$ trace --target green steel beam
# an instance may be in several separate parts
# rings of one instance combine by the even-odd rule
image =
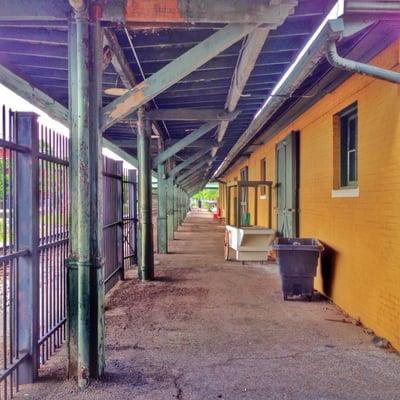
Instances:
[[[168,251],[168,244],[167,221],[167,189],[165,167],[165,162],[158,165],[158,202],[157,231],[157,241],[158,245],[157,249],[159,254],[166,254]]]
[[[181,186],[187,191],[189,191],[191,187],[195,186],[197,184],[204,178],[202,174],[198,174],[195,176],[191,177],[191,179],[189,179]]]
[[[7,0],[0,0],[0,20],[21,21],[27,20],[32,21],[46,21],[66,20],[71,17],[72,7],[79,9],[83,7],[84,1],[78,0],[36,0],[32,1],[26,0],[11,1]],[[101,16],[101,20],[123,23],[125,20],[125,9],[127,0],[106,0],[98,3],[104,4]]]
[[[193,163],[199,159],[207,154],[210,150],[209,148],[203,149],[205,150],[199,152],[188,158],[173,168],[173,169],[169,171],[168,176],[173,179],[179,172],[188,167]]]
[[[152,120],[177,121],[229,121],[233,117],[229,113],[224,110],[212,109],[203,109],[181,108],[175,109],[158,109],[150,110],[146,113],[146,117]]]
[[[208,0],[196,1],[190,0],[160,1],[158,5],[153,1],[141,1],[139,7],[142,12],[138,12],[138,0],[103,0],[98,4],[105,4],[101,17],[103,21],[122,23],[134,23],[136,27],[138,22],[158,26],[162,24],[172,25],[170,24],[217,23],[244,22],[251,21],[268,24],[279,25],[287,14],[292,11],[297,4],[297,0],[275,0],[271,1],[259,0],[252,0],[250,4],[248,0],[235,0],[233,7],[232,0]],[[42,21],[65,20],[72,14],[67,0],[22,0],[16,1],[0,0],[0,20],[25,20]],[[78,9],[82,7],[82,0],[70,0],[71,6]],[[302,12],[315,15],[315,7],[309,7]]]
[[[202,65],[241,39],[257,27],[257,24],[229,24],[195,46],[148,78],[137,85],[126,93],[110,103],[103,108],[103,119],[102,128],[105,130],[149,101],[164,91]]]
[[[121,79],[124,86],[129,89],[136,85],[136,80],[134,75],[129,64],[126,59],[125,55],[122,48],[120,46],[118,40],[114,31],[110,28],[104,28],[104,35],[106,44],[108,45],[111,51],[112,55],[111,62],[113,66],[115,71]]]
[[[199,166],[199,167],[194,170],[190,171],[192,173],[191,174],[183,178],[181,181],[177,182],[180,186],[187,186],[188,182],[192,182],[199,177],[203,177],[205,173],[203,166],[204,165],[208,166],[207,165],[207,163],[203,163],[205,164]]]
[[[207,164],[212,160],[211,157],[209,157],[205,159],[198,163],[193,167],[189,170],[184,172],[183,174],[178,176],[176,180],[177,185],[178,184],[181,184],[184,180],[191,176],[196,172],[202,168],[203,168],[203,166]]]
[[[164,162],[192,143],[199,139],[206,134],[212,129],[218,125],[218,121],[213,121],[202,125],[202,126],[188,135],[187,136],[157,155],[153,160],[153,167],[156,167],[160,163]]]
[[[139,180],[139,197],[138,201],[139,215],[140,250],[138,256],[138,276],[141,281],[146,281],[154,279],[154,261],[153,242],[152,219],[152,191],[151,168],[150,140],[151,134],[151,126],[150,121],[145,119],[145,112],[143,108],[138,109],[138,159],[139,163],[138,168]]]
[[[69,113],[68,109],[58,102],[36,87],[2,65],[0,65],[0,83],[54,119],[68,128],[69,126]],[[107,139],[103,138],[102,141],[104,147],[112,151],[124,160],[137,168],[137,159]],[[157,177],[155,171],[152,176]]]
[[[167,179],[166,183],[167,187],[166,191],[167,193],[167,232],[168,240],[173,240],[174,238],[174,184],[172,179]]]

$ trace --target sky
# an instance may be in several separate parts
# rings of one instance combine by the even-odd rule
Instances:
[[[50,126],[61,134],[69,137],[69,131],[67,127],[49,117],[48,115],[19,96],[4,86],[0,84],[0,105],[4,104],[8,107],[15,111],[28,111],[37,113],[39,116],[39,123],[48,126]],[[103,148],[103,154],[108,157],[112,159],[118,160],[122,160],[119,156],[107,149]],[[124,162],[124,168],[130,168],[135,169],[131,164]]]

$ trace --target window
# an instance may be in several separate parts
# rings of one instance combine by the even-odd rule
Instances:
[[[266,158],[264,158],[260,160],[260,180],[262,181],[266,181]],[[260,190],[260,194],[262,195],[266,195],[266,188],[265,186],[261,186]]]
[[[353,105],[339,113],[340,145],[340,187],[344,188],[351,187],[357,187],[357,136],[357,105]]]

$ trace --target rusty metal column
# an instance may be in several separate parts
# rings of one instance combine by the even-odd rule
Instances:
[[[101,251],[102,243],[102,185],[101,136],[100,121],[102,74],[102,32],[100,24],[101,8],[96,4],[89,10],[84,1],[80,2],[70,2],[73,6],[79,3],[79,7],[74,8],[74,17],[69,26],[69,99],[71,143],[70,150],[70,250],[68,264],[68,289],[67,293],[68,315],[68,372],[70,377],[76,377],[80,388],[86,387],[92,378],[99,378],[104,373],[104,286]]]
[[[140,246],[138,254],[138,276],[141,281],[146,281],[154,279],[154,262],[152,216],[152,185],[151,162],[151,149],[150,145],[151,129],[151,121],[145,118],[145,111],[142,106],[138,111],[138,115],[137,150],[138,154],[139,194],[138,202],[139,210],[139,232],[140,238],[139,242]]]

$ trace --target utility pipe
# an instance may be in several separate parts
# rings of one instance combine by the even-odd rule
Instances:
[[[333,67],[351,72],[360,74],[370,76],[374,78],[387,81],[393,83],[400,84],[400,73],[371,65],[358,62],[353,60],[347,59],[342,57],[338,54],[335,40],[332,40],[327,43],[326,57],[328,61]]]

